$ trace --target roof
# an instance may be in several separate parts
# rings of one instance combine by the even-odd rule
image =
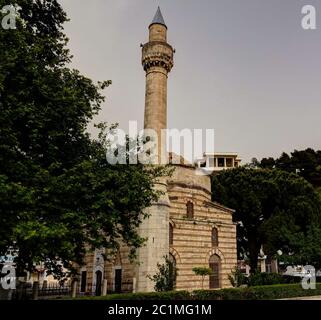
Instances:
[[[164,19],[159,6],[158,7],[156,13],[150,25],[150,26],[154,24],[159,24],[164,25],[167,29],[167,27],[165,23]]]
[[[204,156],[227,156],[238,157],[238,153],[236,152],[213,152],[215,153],[209,152],[204,152]]]

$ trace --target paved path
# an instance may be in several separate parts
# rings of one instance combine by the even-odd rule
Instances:
[[[282,299],[280,300],[321,300],[321,296],[307,296],[305,297],[298,297],[294,298]]]

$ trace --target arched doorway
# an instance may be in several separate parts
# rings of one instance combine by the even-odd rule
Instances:
[[[116,267],[114,270],[115,277],[114,280],[114,289],[115,293],[121,293],[122,291],[122,268],[120,267]]]
[[[209,278],[209,288],[211,289],[220,288],[221,283],[220,282],[221,263],[221,260],[219,256],[215,254],[211,256],[209,260],[209,267],[212,271],[212,273]]]
[[[84,268],[83,267],[80,271],[80,276],[81,274],[80,281],[80,292],[85,293],[87,289],[87,270]]]
[[[114,263],[113,271],[114,277],[114,285],[113,285],[115,294],[116,293],[122,293],[123,288],[122,287],[122,259],[120,251],[118,250],[115,256]]]
[[[96,283],[95,294],[96,296],[100,296],[102,291],[102,272],[99,270],[98,269],[95,273],[96,280],[95,283]]]

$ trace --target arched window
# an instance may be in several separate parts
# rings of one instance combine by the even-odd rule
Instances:
[[[211,289],[220,288],[220,277],[221,261],[220,257],[217,255],[212,255],[209,260],[209,267],[212,271],[212,273],[209,278],[209,288]]]
[[[212,245],[213,247],[217,247],[218,245],[218,232],[217,228],[214,227],[212,230],[211,241],[212,239]]]
[[[188,201],[186,205],[187,211],[187,218],[192,219],[194,216],[194,204],[190,201]]]
[[[173,227],[171,223],[169,225],[169,245],[173,245]]]

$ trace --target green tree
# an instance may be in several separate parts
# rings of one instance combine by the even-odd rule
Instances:
[[[104,100],[101,90],[110,85],[110,81],[95,83],[69,67],[71,56],[66,46],[68,40],[63,32],[63,25],[67,20],[66,14],[56,0],[18,0],[14,2],[20,7],[15,30],[7,30],[0,28],[0,204],[0,255],[4,255],[8,248],[14,248],[18,254],[16,260],[18,271],[33,271],[36,263],[44,262],[48,271],[59,277],[64,277],[63,267],[70,269],[74,263],[82,263],[86,250],[103,247],[115,251],[122,242],[128,245],[134,257],[135,249],[143,243],[137,232],[137,227],[146,216],[142,210],[157,199],[158,195],[152,188],[154,182],[164,171],[160,168],[147,168],[140,165],[110,165],[106,162],[104,133],[96,140],[92,139],[86,130],[88,124],[99,111]],[[12,1],[0,0],[0,8]]]
[[[162,264],[158,263],[157,265],[158,271],[155,275],[148,275],[148,278],[155,283],[154,287],[155,291],[160,292],[171,291],[175,289],[175,286],[177,274],[178,270],[175,265],[168,257],[169,256],[164,256],[164,258],[165,262]]]
[[[282,259],[295,256],[300,250],[305,251],[309,246],[313,246],[313,239],[318,240],[320,231],[321,211],[320,198],[311,185],[302,178],[295,174],[277,170],[236,168],[238,169],[228,170],[213,178],[212,185],[213,199],[235,209],[234,221],[238,223],[237,228],[238,252],[240,257],[248,257],[250,261],[251,273],[255,272],[257,268],[258,257],[262,244],[266,254],[275,255],[279,249],[283,252]],[[311,263],[316,260],[311,255],[306,257],[306,263]],[[301,242],[297,239],[306,238],[310,235],[310,242]],[[314,234],[311,233],[311,227],[315,227]]]
[[[204,283],[205,276],[209,276],[212,275],[212,269],[211,269],[207,267],[195,267],[191,270],[198,276],[201,276],[202,278],[202,290],[204,287],[203,285]]]
[[[316,188],[321,188],[321,151],[316,151],[310,148],[300,151],[296,150],[289,155],[287,153],[283,153],[280,157],[276,159],[271,158],[263,158],[259,164],[260,168],[270,168],[268,169],[277,168],[289,172],[296,173],[304,178],[309,182]]]
[[[307,232],[299,232],[290,236],[291,244],[291,255],[285,254],[279,258],[283,261],[288,265],[310,265],[314,266],[317,270],[321,270],[321,232],[320,226],[312,225],[308,227]]]

